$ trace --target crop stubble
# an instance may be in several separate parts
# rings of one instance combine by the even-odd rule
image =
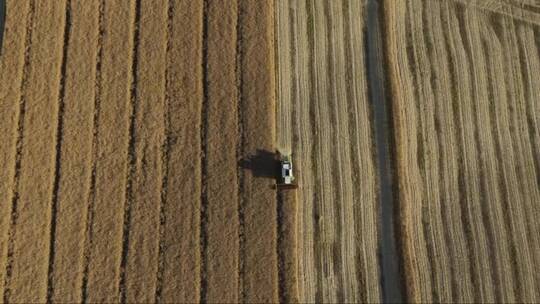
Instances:
[[[386,32],[393,92],[400,193],[403,249],[409,300],[415,301],[535,302],[538,298],[538,274],[531,270],[538,268],[538,224],[532,219],[539,213],[538,167],[535,161],[539,157],[538,150],[537,100],[531,72],[538,64],[538,46],[535,42],[538,18],[532,12],[524,13],[522,8],[511,9],[495,5],[491,7],[469,5],[460,1],[409,1],[405,2],[386,2],[385,15],[388,28],[396,30]]]
[[[277,136],[278,148],[288,151],[292,149],[301,187],[298,194],[299,210],[298,239],[300,301],[307,302],[323,301],[328,302],[380,301],[379,269],[377,253],[378,249],[377,192],[376,177],[365,72],[364,35],[364,1],[278,1],[276,6],[278,55],[278,114]]]

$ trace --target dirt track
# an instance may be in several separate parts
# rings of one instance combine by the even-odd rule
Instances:
[[[233,5],[222,1],[152,0],[130,1],[27,1],[8,1],[7,27],[1,63],[1,141],[0,157],[2,170],[0,193],[4,207],[0,216],[1,290],[4,302],[42,302],[46,301],[79,302],[225,301],[274,302],[278,299],[277,197],[272,178],[257,175],[238,164],[258,153],[274,150],[273,10],[271,1],[239,1]]]
[[[285,151],[292,150],[298,174],[298,182],[301,186],[298,193],[299,213],[298,234],[300,302],[348,302],[361,301],[376,302],[381,300],[378,256],[377,181],[374,163],[364,61],[364,25],[365,10],[363,1],[278,1],[276,6],[277,24],[278,79],[277,138],[278,148]]]
[[[393,87],[401,209],[403,248],[409,299],[414,302],[539,302],[540,281],[536,270],[540,264],[540,251],[538,217],[540,211],[539,174],[538,100],[539,92],[537,72],[539,68],[538,43],[540,19],[533,5],[514,5],[508,1],[491,1],[482,5],[464,1],[388,1],[385,8],[387,28],[394,29],[387,32],[391,76]]]

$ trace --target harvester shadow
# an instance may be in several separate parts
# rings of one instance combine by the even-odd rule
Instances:
[[[248,156],[248,157],[239,161],[239,166],[244,169],[250,170],[255,177],[270,178],[275,179],[277,183],[279,178],[280,166],[279,154],[276,152],[272,152],[265,150],[261,149],[257,149],[256,154]]]

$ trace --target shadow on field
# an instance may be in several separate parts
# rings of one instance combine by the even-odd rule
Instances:
[[[250,170],[255,177],[271,178],[276,179],[279,177],[280,165],[279,157],[277,152],[271,152],[266,150],[258,149],[256,154],[250,156],[246,158],[239,161],[239,166],[244,169]]]

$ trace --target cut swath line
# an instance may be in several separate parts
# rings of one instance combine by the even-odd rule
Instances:
[[[52,302],[54,287],[53,273],[54,269],[55,248],[56,224],[58,197],[61,169],[61,153],[63,133],[63,124],[65,90],[65,84],[67,64],[67,55],[69,47],[69,43],[71,27],[71,0],[66,0],[63,44],[61,68],[58,103],[57,124],[55,150],[55,165],[53,181],[53,186],[51,202],[50,236],[49,246],[47,287],[47,302]]]
[[[241,1],[238,1],[237,5],[236,44],[236,61],[235,66],[237,93],[237,133],[239,138],[236,151],[237,161],[240,161],[244,155],[244,151],[243,147],[245,139],[244,129],[243,106],[244,101],[243,94],[243,77],[242,73],[243,59],[242,37],[241,33],[244,10]],[[244,277],[244,267],[245,269],[244,261],[246,256],[245,249],[245,203],[243,198],[244,188],[244,174],[242,168],[238,165],[237,173],[238,195],[239,245],[238,270],[238,302],[245,302]]]
[[[28,85],[28,79],[30,63],[31,44],[34,24],[35,2],[31,1],[29,5],[29,10],[27,20],[25,36],[25,49],[23,69],[20,90],[19,112],[17,128],[17,135],[13,182],[13,190],[11,202],[11,214],[8,237],[6,263],[3,300],[6,304],[9,300],[10,290],[9,285],[12,273],[13,256],[14,246],[14,238],[18,215],[18,207],[19,195],[18,190],[19,186],[22,152],[22,144],[24,133],[24,123],[26,108],[26,97],[25,92]]]
[[[138,65],[140,31],[141,1],[137,0],[134,9],[135,9],[133,25],[133,46],[132,55],[131,78],[130,96],[131,102],[131,109],[129,131],[129,136],[127,156],[128,160],[127,167],[126,188],[125,197],[122,246],[120,265],[119,289],[120,299],[122,303],[126,303],[126,273],[125,269],[127,264],[129,245],[129,237],[131,221],[131,207],[133,200],[133,178],[135,174],[136,157],[135,144],[135,128],[138,105],[137,89],[138,75],[137,73]]]

